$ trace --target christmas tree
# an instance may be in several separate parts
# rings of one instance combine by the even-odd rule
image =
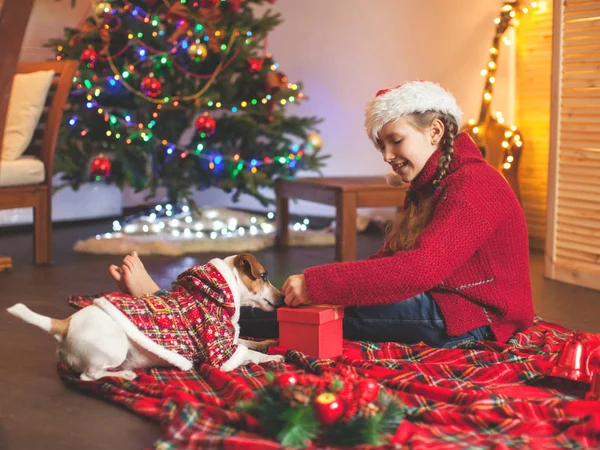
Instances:
[[[271,186],[277,176],[292,176],[298,169],[318,170],[326,156],[320,155],[321,139],[315,130],[320,118],[285,116],[285,106],[305,99],[300,84],[288,81],[271,54],[266,53],[264,46],[268,33],[281,22],[281,16],[268,10],[258,17],[255,8],[273,0],[113,0],[93,2],[91,14],[78,28],[65,28],[65,39],[52,39],[48,45],[56,49],[56,59],[80,59],[81,65],[75,80],[56,155],[55,168],[64,184],[77,189],[80,184],[95,179],[132,187],[137,191],[148,189],[148,198],[155,195],[158,188],[165,188],[170,203],[191,202],[194,190],[215,186],[232,193],[235,201],[244,192],[266,204],[270,201],[257,190],[263,186]]]

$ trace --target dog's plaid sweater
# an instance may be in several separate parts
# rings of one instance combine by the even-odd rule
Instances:
[[[156,343],[169,350],[177,353],[194,363],[204,362],[220,368],[233,354],[237,348],[234,326],[231,319],[235,312],[235,306],[233,294],[223,276],[211,263],[201,266],[194,266],[179,275],[173,285],[173,291],[164,296],[150,295],[139,297],[117,293],[105,294],[104,298],[121,311],[139,330]]]

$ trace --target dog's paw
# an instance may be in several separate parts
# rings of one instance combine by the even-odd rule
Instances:
[[[117,376],[124,379],[129,380],[133,380],[137,378],[137,374],[135,372],[128,370],[124,370],[119,372],[118,371],[118,375],[114,375],[112,376]]]
[[[243,339],[239,339],[239,343],[247,347],[248,349],[263,352],[267,350],[269,346],[277,345],[278,341],[275,339],[270,339],[262,341],[252,341]]]
[[[253,349],[260,351],[265,351],[271,346],[277,345],[278,341],[275,339],[267,339],[269,340],[259,341],[255,341],[254,344],[255,348]]]
[[[283,362],[285,361],[285,357],[282,355],[265,355],[265,361],[270,362]]]

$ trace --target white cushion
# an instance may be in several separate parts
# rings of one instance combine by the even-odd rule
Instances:
[[[0,160],[0,187],[8,187],[39,184],[45,180],[45,169],[42,161],[30,155],[27,155],[15,160]]]
[[[39,120],[50,88],[54,70],[15,75],[11,91],[2,146],[2,160],[15,160],[23,154],[31,141],[34,131]]]

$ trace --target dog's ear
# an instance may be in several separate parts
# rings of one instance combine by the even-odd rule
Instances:
[[[264,270],[253,255],[249,253],[241,253],[235,257],[234,262],[234,266],[250,275],[255,279],[260,279],[261,275]]]

